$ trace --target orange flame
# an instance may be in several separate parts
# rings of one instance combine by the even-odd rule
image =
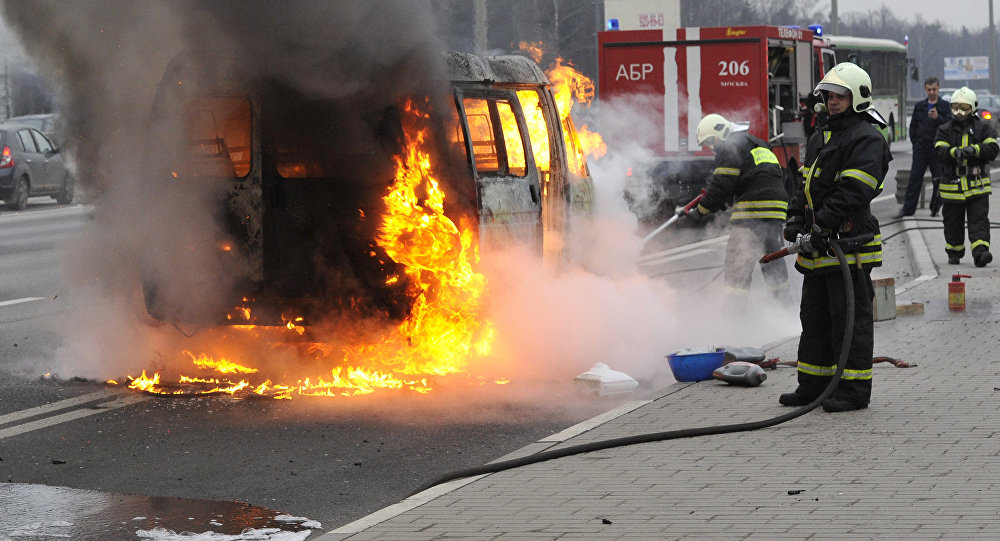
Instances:
[[[181,375],[176,383],[162,384],[159,372],[130,379],[129,388],[157,394],[228,394],[235,397],[258,396],[289,400],[293,395],[350,396],[372,393],[380,389],[404,389],[425,394],[433,388],[427,377],[464,372],[472,359],[488,356],[495,336],[492,324],[481,316],[481,303],[486,291],[486,278],[472,269],[479,258],[472,225],[463,218],[459,227],[444,214],[445,195],[433,171],[429,153],[424,149],[429,115],[410,100],[403,105],[404,150],[396,159],[396,179],[383,198],[386,208],[376,241],[395,262],[403,266],[409,280],[407,294],[412,300],[409,316],[396,327],[384,333],[375,340],[338,349],[322,342],[308,344],[303,353],[322,361],[334,361],[326,375],[277,384],[270,379],[253,384],[246,379],[230,380],[227,374],[253,375],[260,371],[225,357],[184,351],[196,369],[219,374],[202,377]],[[302,317],[284,317],[284,332],[305,333]],[[262,337],[265,330],[254,325],[230,326],[244,337]],[[237,307],[229,319],[251,321],[249,306]],[[392,284],[400,279],[396,275],[386,281]],[[279,345],[289,347],[287,339]]]
[[[546,73],[552,86],[553,95],[563,128],[564,142],[568,152],[569,170],[580,176],[587,176],[585,156],[597,158],[607,153],[607,147],[599,133],[592,131],[585,123],[576,131],[571,115],[574,103],[589,107],[595,95],[595,86],[592,80],[575,69],[572,64],[558,56]],[[549,154],[547,138],[541,137],[544,132],[544,122],[538,102],[538,96],[533,92],[519,91],[518,96],[521,101],[529,126],[529,133],[539,169],[548,170]],[[518,47],[536,61],[540,62],[543,55],[542,43],[521,42]]]

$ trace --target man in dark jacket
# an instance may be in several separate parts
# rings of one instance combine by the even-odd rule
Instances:
[[[914,215],[923,186],[924,174],[929,166],[934,185],[930,205],[931,216],[936,216],[941,207],[942,202],[939,193],[939,184],[942,177],[941,163],[934,157],[934,142],[937,129],[946,122],[952,119],[949,101],[938,98],[939,82],[937,78],[932,77],[925,80],[924,87],[928,98],[915,104],[909,127],[909,132],[912,145],[912,161],[909,180],[905,193],[903,206],[900,211],[894,218],[900,218]]]
[[[697,131],[697,144],[711,147],[716,153],[713,171],[704,196],[697,207],[689,211],[688,216],[697,221],[710,212],[722,210],[732,205],[733,211],[730,218],[730,233],[725,262],[725,280],[727,293],[743,296],[748,293],[752,282],[752,272],[761,256],[782,248],[781,233],[788,205],[783,172],[777,158],[766,142],[743,131],[736,130],[736,126],[721,115],[709,114],[700,121]],[[784,295],[789,287],[787,271],[784,265],[768,265],[762,267],[762,274],[773,294]]]
[[[941,194],[944,203],[943,212],[945,247],[950,264],[958,264],[965,253],[964,236],[966,216],[973,259],[976,267],[984,267],[993,260],[990,248],[989,196],[991,189],[989,174],[991,161],[995,159],[1000,151],[995,132],[989,125],[974,114],[978,104],[975,92],[965,86],[953,93],[951,108],[954,119],[938,128],[934,148],[937,158],[944,166],[944,178],[940,186]]]
[[[852,62],[837,64],[821,81],[814,92],[822,93],[830,115],[827,125],[820,128],[809,140],[804,165],[804,189],[793,198],[784,232],[785,240],[794,241],[801,233],[812,233],[814,251],[798,255],[795,265],[803,277],[800,317],[802,328],[798,349],[798,385],[795,391],[780,395],[779,403],[789,406],[805,406],[821,395],[835,373],[842,346],[847,317],[847,292],[837,260],[829,249],[831,241],[871,234],[874,240],[845,255],[850,265],[854,295],[854,324],[845,371],[833,395],[824,402],[823,408],[831,413],[866,408],[871,395],[874,330],[873,303],[874,291],[870,277],[871,268],[881,265],[881,238],[878,221],[870,212],[870,202],[881,190],[891,156],[887,142],[867,111],[873,107],[870,76]]]

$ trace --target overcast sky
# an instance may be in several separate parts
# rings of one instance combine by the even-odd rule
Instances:
[[[838,0],[838,10],[841,16],[849,12],[857,12],[866,13],[873,10],[879,10],[884,4],[900,19],[915,22],[915,15],[920,14],[923,20],[930,23],[940,21],[943,26],[953,29],[958,29],[965,26],[971,30],[975,30],[987,27],[989,23],[989,0],[963,0],[959,2],[951,2],[939,0]],[[1000,3],[994,3],[994,25],[1000,23]],[[902,41],[902,36],[885,36],[898,41]]]

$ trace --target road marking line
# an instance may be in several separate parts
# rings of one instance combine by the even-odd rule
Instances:
[[[151,397],[139,395],[130,395],[111,401],[98,404],[96,408],[91,408],[74,410],[35,421],[30,422],[4,429],[0,429],[0,440],[13,436],[48,427],[74,420],[120,408],[148,400]]]
[[[8,306],[13,305],[43,300],[48,299],[45,297],[27,297],[5,301],[0,302],[0,307]]]
[[[23,419],[76,406],[82,404],[108,398],[115,397],[123,393],[119,390],[103,390],[39,406],[4,415],[0,415],[0,425],[11,423]]]

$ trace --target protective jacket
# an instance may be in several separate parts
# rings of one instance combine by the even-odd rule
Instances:
[[[929,148],[933,146],[938,128],[946,122],[951,120],[950,102],[940,98],[933,106],[925,99],[915,103],[909,126],[909,134],[913,148]],[[930,118],[929,111],[932,107],[937,110],[938,118],[934,119]]]
[[[803,168],[804,189],[796,195],[789,208],[789,216],[802,216],[809,231],[814,223],[837,238],[848,238],[871,232],[875,239],[853,253],[846,254],[849,264],[867,269],[881,265],[881,238],[878,221],[870,212],[870,202],[881,192],[891,155],[888,145],[878,128],[867,120],[869,116],[848,111],[831,117],[827,125],[819,128],[809,140]],[[795,266],[803,274],[838,272],[838,259],[831,253],[814,252],[798,254]]]
[[[963,121],[953,120],[939,127],[936,134],[934,150],[936,158],[943,164],[943,179],[940,185],[940,194],[944,203],[960,203],[968,199],[981,196],[986,196],[991,193],[991,185],[989,175],[989,163],[996,158],[1000,150],[994,130],[977,116],[973,115]],[[958,150],[971,145],[976,151],[975,156],[971,158],[956,157]]]
[[[745,132],[735,132],[716,147],[715,165],[704,196],[699,205],[699,211],[704,214],[725,209],[732,203],[733,210],[730,220],[785,220],[788,207],[788,196],[785,189],[783,172],[776,157],[766,142]]]

